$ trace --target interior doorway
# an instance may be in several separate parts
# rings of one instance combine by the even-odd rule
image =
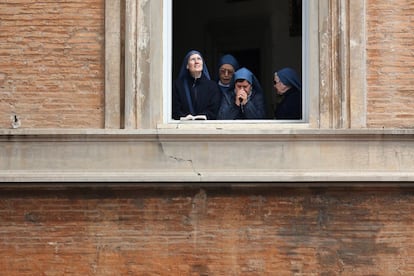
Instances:
[[[251,70],[259,80],[265,92],[268,118],[272,117],[277,100],[272,84],[274,71],[286,67],[292,67],[301,75],[302,63],[302,46],[301,23],[301,0],[222,0],[198,1],[196,5],[193,0],[173,0],[173,52],[173,72],[172,79],[176,78],[184,56],[189,50],[196,49],[202,53],[212,78],[216,79],[218,75],[217,63],[220,56],[229,53],[234,55],[241,65]]]

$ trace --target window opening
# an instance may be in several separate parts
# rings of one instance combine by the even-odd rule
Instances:
[[[305,7],[302,9],[302,0],[291,0],[280,1],[266,0],[253,0],[233,1],[223,0],[201,1],[195,8],[192,0],[166,0],[165,9],[171,9],[172,17],[163,17],[172,22],[169,27],[172,32],[169,43],[170,47],[172,75],[170,69],[170,88],[166,89],[168,102],[167,113],[167,121],[171,122],[171,84],[176,77],[183,58],[188,51],[192,49],[200,50],[204,57],[212,78],[216,79],[218,75],[217,61],[222,54],[233,54],[242,66],[249,68],[259,80],[265,93],[267,116],[269,122],[282,122],[278,120],[272,120],[273,113],[279,99],[274,90],[273,83],[273,72],[288,66],[295,69],[302,80],[302,99],[303,105],[302,120],[294,120],[294,122],[307,122],[307,98],[306,79],[303,73],[303,63],[306,62],[305,51],[307,35],[305,29],[302,21],[306,22],[306,5],[307,1],[303,0]],[[164,72],[168,75],[168,69]],[[236,122],[244,122],[243,119]]]

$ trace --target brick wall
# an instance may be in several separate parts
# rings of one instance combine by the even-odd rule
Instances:
[[[3,188],[0,192],[0,259],[1,275],[340,275],[414,275],[414,236],[413,225],[414,191],[410,189],[313,188],[303,189],[273,188],[239,189],[222,188],[186,189],[143,189],[138,188],[120,189],[111,188],[7,190]]]
[[[0,7],[0,128],[9,128],[14,114],[20,119],[22,127],[33,128],[53,127],[62,128],[102,128],[104,123],[103,106],[104,102],[104,0],[74,0],[69,2],[1,1]],[[414,74],[412,70],[414,63],[412,48],[414,37],[412,30],[414,26],[414,8],[411,0],[368,0],[367,5],[367,71],[368,98],[367,96],[368,127],[414,127],[414,103],[413,96]]]
[[[0,1],[0,128],[11,128],[11,117],[17,115],[21,122],[21,127],[32,128],[103,128],[104,80],[104,0],[73,0],[67,1]]]
[[[392,1],[384,0],[369,0],[367,3],[368,11],[367,32],[368,36],[367,45],[367,66],[368,72],[367,76],[368,94],[367,108],[368,112],[367,122],[369,127],[385,127],[408,128],[414,127],[414,47],[414,32],[412,31],[414,28],[414,5],[412,0],[396,0]]]
[[[228,188],[182,189],[98,188],[8,189],[0,185],[0,275],[302,275],[414,275],[414,236],[413,227],[414,189],[372,189],[341,188],[298,189],[276,188],[232,189]],[[21,119],[23,127],[54,127],[103,128],[103,1],[73,0],[68,2],[0,1],[0,128],[10,128],[10,116],[16,114]],[[370,127],[410,127],[414,119],[412,113],[413,59],[411,55],[413,6],[409,0],[381,1],[368,0],[368,123]]]

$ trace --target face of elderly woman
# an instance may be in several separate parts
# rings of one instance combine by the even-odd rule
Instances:
[[[234,69],[232,65],[230,64],[224,64],[220,67],[219,72],[219,76],[221,83],[226,85],[231,83],[232,78],[234,73]]]
[[[192,76],[197,77],[199,77],[200,76],[203,69],[203,62],[202,57],[198,54],[193,54],[188,58],[187,67],[187,68]]]
[[[286,85],[281,81],[277,75],[275,73],[273,82],[274,88],[277,94],[282,95],[291,88],[290,86]]]

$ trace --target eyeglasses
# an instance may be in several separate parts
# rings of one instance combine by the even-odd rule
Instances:
[[[220,74],[227,74],[225,73],[229,74],[229,75],[234,73],[234,70],[228,69],[221,69],[219,70]]]

